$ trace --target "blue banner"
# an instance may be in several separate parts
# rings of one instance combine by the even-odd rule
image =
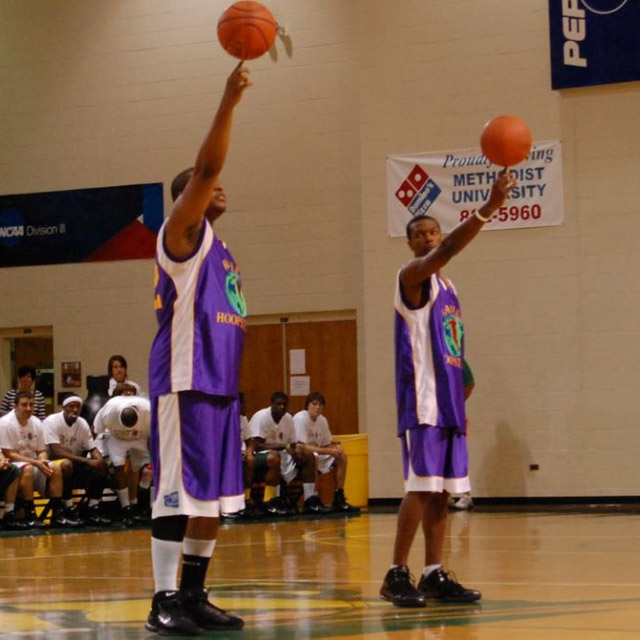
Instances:
[[[640,0],[549,0],[552,89],[557,89],[616,83],[640,80]]]
[[[19,266],[153,258],[157,234],[163,221],[163,183],[146,184],[28,194],[0,196],[0,268]]]

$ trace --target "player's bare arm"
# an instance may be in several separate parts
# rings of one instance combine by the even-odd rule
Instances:
[[[75,463],[91,466],[91,461],[94,457],[93,453],[94,451],[99,455],[101,461],[102,457],[96,448],[91,451],[92,458],[83,457],[75,454],[69,449],[58,443],[51,443],[49,446],[53,459],[59,459],[66,458]]]
[[[436,221],[426,220],[420,221],[412,226],[408,242],[416,257],[401,270],[400,278],[407,301],[417,306],[420,301],[422,283],[443,267],[475,237],[483,227],[484,222],[480,217],[470,216],[443,239]],[[511,190],[517,182],[510,172],[503,171],[493,185],[489,199],[479,210],[479,216],[490,219],[494,212],[503,206]]]
[[[202,224],[216,188],[218,178],[224,165],[228,149],[234,108],[241,100],[244,90],[251,85],[249,71],[241,61],[234,69],[227,80],[224,93],[210,129],[198,153],[193,172],[184,190],[175,203],[166,228],[166,243],[169,251],[175,258],[183,258],[191,253],[197,241]]]

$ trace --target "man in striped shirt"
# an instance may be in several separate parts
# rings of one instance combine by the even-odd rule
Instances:
[[[45,399],[43,394],[40,391],[33,389],[36,377],[36,369],[30,366],[25,365],[18,368],[18,388],[7,391],[0,405],[0,417],[14,410],[16,394],[20,391],[28,391],[34,394],[34,414],[38,419],[42,420],[46,419]]]

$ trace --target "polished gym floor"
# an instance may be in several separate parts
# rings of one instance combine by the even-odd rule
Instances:
[[[244,617],[246,625],[242,632],[210,633],[211,638],[370,638],[530,640],[640,638],[640,515],[576,513],[499,513],[477,511],[450,514],[446,549],[446,564],[463,583],[482,590],[484,598],[478,605],[432,605],[420,610],[400,610],[379,599],[378,590],[390,560],[395,528],[394,513],[373,513],[350,518],[301,519],[288,521],[223,525],[209,574],[213,602]],[[0,537],[0,635],[4,638],[153,638],[143,627],[153,590],[148,529],[87,533],[58,533]],[[422,567],[422,535],[418,535],[411,560],[412,571],[418,575]]]

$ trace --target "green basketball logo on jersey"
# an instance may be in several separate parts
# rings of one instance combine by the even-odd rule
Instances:
[[[462,349],[463,327],[460,316],[452,314],[448,314],[443,318],[444,336],[445,343],[450,355],[457,357],[461,356]]]
[[[242,288],[240,275],[237,272],[229,270],[227,272],[225,284],[225,290],[228,301],[236,313],[242,317],[246,317],[247,313],[246,301],[242,292]]]

